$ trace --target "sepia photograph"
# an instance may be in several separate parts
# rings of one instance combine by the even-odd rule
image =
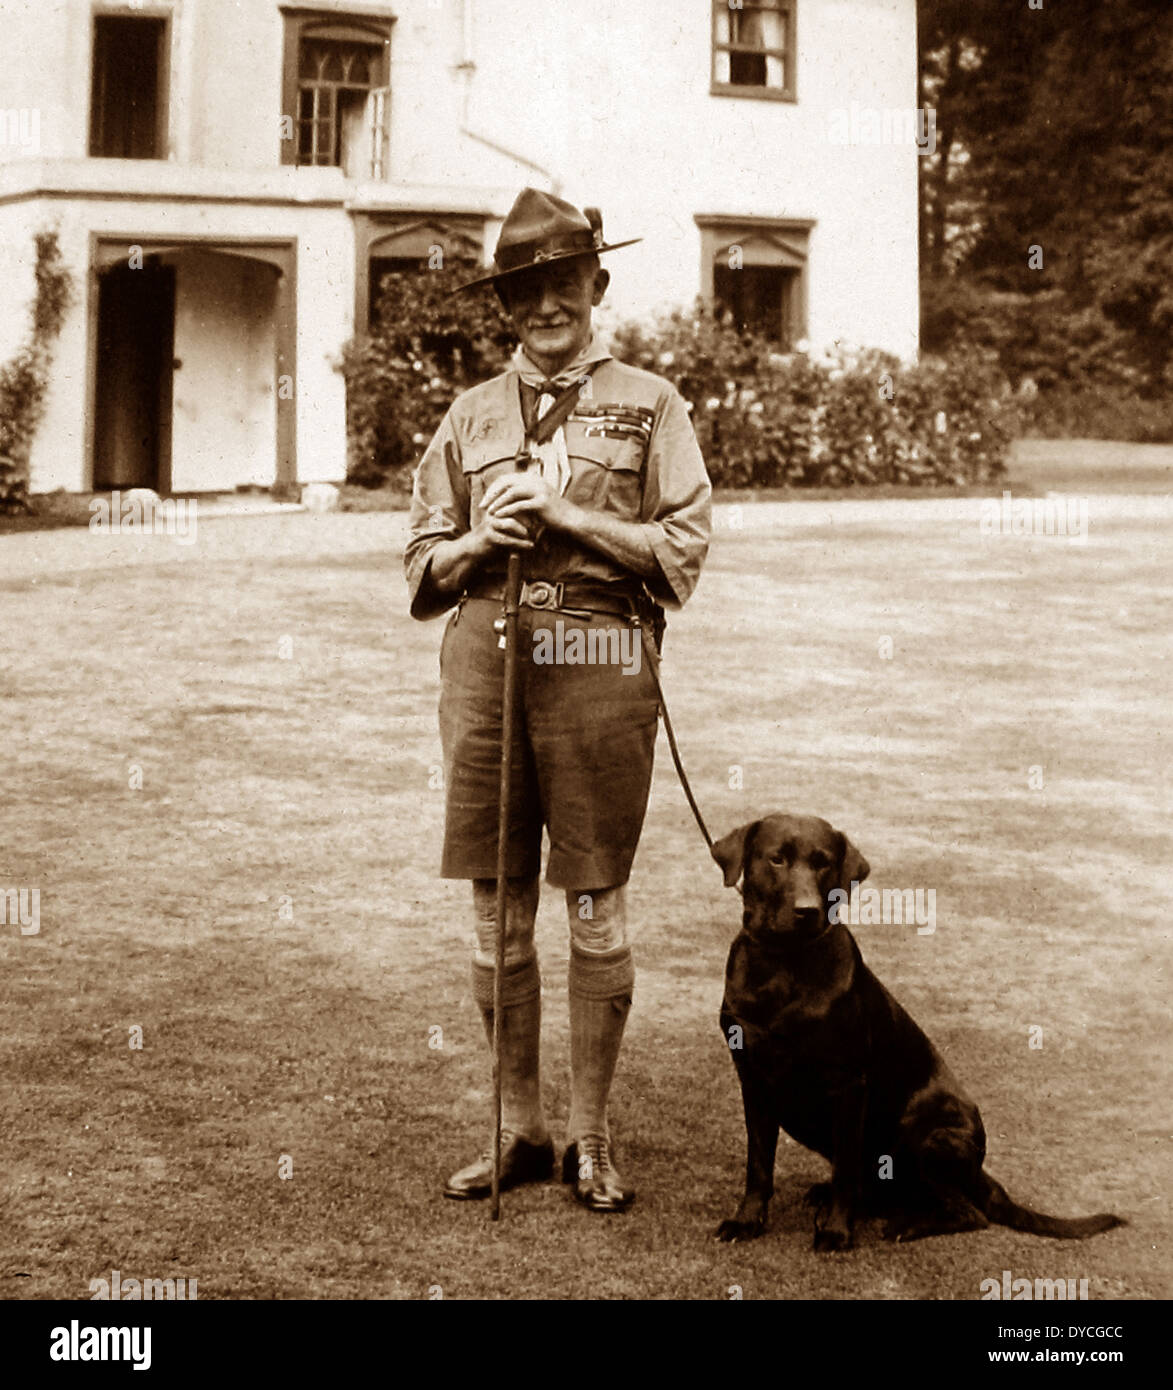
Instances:
[[[1140,1321],[1173,1293],[1169,1000],[1173,522],[1173,4],[1148,0],[0,0],[0,816],[0,1337],[35,1375],[64,1362],[217,1374],[229,1329],[269,1327],[294,1375],[299,1337],[362,1338],[372,1302],[656,1302],[669,1313],[697,1302],[758,1302],[863,1370],[898,1327],[903,1371],[1001,1362],[1141,1365]]]

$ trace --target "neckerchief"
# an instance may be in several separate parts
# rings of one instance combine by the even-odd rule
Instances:
[[[584,381],[583,394],[588,394],[590,377],[587,369],[611,358],[611,354],[603,348],[597,336],[593,334],[588,344],[575,358],[549,379],[531,360],[520,344],[515,351],[510,364],[524,383],[540,392],[537,413],[538,420],[551,408],[558,392],[580,380]],[[531,446],[533,453],[541,460],[542,475],[548,486],[560,495],[564,493],[570,479],[570,466],[563,427],[559,427],[549,441]]]

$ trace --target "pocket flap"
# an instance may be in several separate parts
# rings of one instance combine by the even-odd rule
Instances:
[[[587,422],[572,420],[566,426],[567,451],[570,456],[584,459],[606,468],[640,472],[643,465],[645,446],[642,440],[634,434],[604,433]]]
[[[510,447],[511,441],[496,439],[475,442],[465,447],[461,453],[461,462],[463,473],[468,474],[479,473],[495,465],[510,463],[516,458],[522,442],[520,438]]]

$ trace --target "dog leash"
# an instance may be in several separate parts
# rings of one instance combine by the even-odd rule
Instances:
[[[659,674],[659,654],[655,649],[651,636],[638,614],[632,614],[630,621],[641,633],[644,648],[652,674],[672,758],[677,775],[693,815],[708,848],[712,851],[714,842],[705,822],[693,792],[682,761]]]

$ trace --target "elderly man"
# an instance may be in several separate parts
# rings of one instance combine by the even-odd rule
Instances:
[[[542,1105],[539,1065],[540,979],[534,941],[543,827],[550,837],[546,881],[566,892],[570,930],[569,992],[572,1088],[562,1178],[588,1210],[623,1211],[635,1197],[613,1163],[607,1105],[635,980],[623,896],[646,811],[657,726],[658,696],[639,628],[660,625],[663,606],[677,608],[691,596],[708,549],[711,487],[684,402],[669,382],[615,361],[592,334],[592,313],[608,287],[600,216],[528,188],[519,195],[502,228],[492,272],[461,288],[492,283],[521,342],[506,372],[460,395],[448,412],[416,470],[406,565],[412,615],[423,620],[455,607],[442,641],[440,719],[448,796],[441,876],[472,880],[476,943],[472,987],[491,1041],[493,1029],[496,846],[504,660],[494,625],[501,617],[508,551],[521,550],[525,581],[521,598],[501,1047],[503,1189],[551,1177],[554,1152]],[[487,1197],[491,1182],[491,1152],[449,1178],[444,1194],[457,1200]]]

